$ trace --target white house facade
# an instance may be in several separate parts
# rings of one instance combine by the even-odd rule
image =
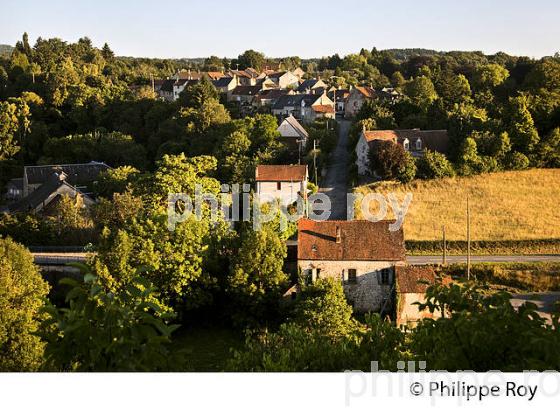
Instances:
[[[261,203],[279,201],[281,205],[288,206],[296,202],[300,197],[305,199],[307,190],[308,174],[306,165],[260,165],[256,167],[255,177],[256,185],[256,192]]]

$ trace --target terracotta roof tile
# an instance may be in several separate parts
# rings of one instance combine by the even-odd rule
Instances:
[[[307,175],[307,165],[260,165],[256,167],[255,176],[256,181],[301,181],[305,179]]]
[[[299,219],[298,224],[298,260],[353,260],[376,261],[405,261],[404,237],[402,228],[397,231],[391,232],[388,227],[394,221],[384,221],[374,222],[363,220],[341,221],[332,220],[326,221],[316,221],[308,219]],[[340,240],[337,244],[337,230],[340,234]]]
[[[435,283],[436,276],[436,272],[433,266],[397,266],[396,271],[397,293],[425,293],[427,288],[431,285]],[[447,284],[452,281],[449,277],[443,277],[443,283]]]
[[[317,106],[312,106],[313,111],[319,113],[334,113],[334,107],[330,105],[315,105]]]

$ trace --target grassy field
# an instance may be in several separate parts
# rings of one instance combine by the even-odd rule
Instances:
[[[526,263],[476,263],[471,266],[471,274],[477,281],[488,284],[495,290],[504,290],[512,293],[535,292],[556,292],[560,291],[560,263],[555,263],[530,262]],[[466,277],[466,265],[460,264],[448,266],[444,268],[444,272],[456,278],[462,278]]]
[[[231,329],[222,327],[216,327],[180,328],[174,336],[172,342],[172,346],[174,350],[180,351],[186,354],[186,367],[185,371],[208,372],[215,372],[224,371],[227,361],[232,358],[232,353],[231,349],[241,349],[244,345],[244,335]]]
[[[417,181],[405,185],[389,182],[380,182],[358,187],[355,191],[362,194],[374,192],[386,195],[391,192],[395,193],[401,203],[406,193],[413,193],[413,198],[405,218],[404,231],[406,240],[420,241],[441,240],[442,234],[442,226],[445,226],[447,239],[453,241],[466,240],[466,219],[467,197],[469,197],[471,216],[471,239],[481,241],[511,241],[545,239],[560,239],[560,214],[559,210],[560,186],[560,169],[536,169],[523,171],[512,171],[467,177],[448,178],[439,180]],[[389,206],[387,218],[394,218]],[[360,217],[359,208],[356,215]],[[374,206],[371,211],[376,211]]]

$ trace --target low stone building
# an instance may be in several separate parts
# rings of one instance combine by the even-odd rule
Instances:
[[[398,266],[396,269],[396,303],[395,312],[397,326],[404,325],[412,327],[419,321],[425,318],[434,318],[441,317],[441,312],[436,312],[432,313],[428,310],[419,311],[417,303],[426,303],[425,292],[430,285],[434,284],[437,278],[437,274],[433,266]],[[448,277],[442,278],[442,283],[449,284],[451,281]]]
[[[342,282],[346,296],[356,312],[382,311],[386,313],[391,310],[393,302],[392,292],[394,284],[395,267],[405,264],[404,236],[402,228],[396,231],[388,230],[393,221],[384,221],[374,222],[363,220],[341,221],[332,220],[326,221],[316,221],[308,219],[300,219],[298,223],[298,269],[307,282],[312,282],[320,278],[334,278]]]
[[[306,198],[308,177],[307,165],[260,165],[256,167],[255,175],[256,187],[256,192],[260,197],[261,202],[270,202],[278,199],[282,205],[287,206],[292,204],[297,201],[299,197]]]

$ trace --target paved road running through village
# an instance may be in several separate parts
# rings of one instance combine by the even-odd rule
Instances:
[[[319,192],[325,193],[331,201],[331,209],[330,220],[346,220],[347,216],[346,207],[346,200],[348,188],[347,181],[347,177],[349,166],[348,162],[349,156],[347,149],[348,139],[348,134],[350,126],[350,121],[342,120],[338,121],[339,129],[339,136],[337,145],[329,160],[329,164],[327,168],[327,174],[320,184]]]
[[[471,263],[484,262],[497,262],[495,263],[504,262],[560,262],[560,255],[475,255],[471,256]],[[406,260],[410,264],[414,265],[437,264],[442,263],[442,255],[425,255],[423,256],[407,256]],[[467,255],[455,255],[451,256],[448,255],[445,261],[449,264],[467,263]]]

